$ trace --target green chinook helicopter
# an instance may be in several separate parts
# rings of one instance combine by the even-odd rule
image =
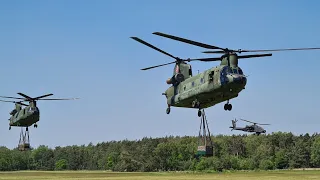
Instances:
[[[17,99],[21,101],[15,102],[17,101],[12,101],[0,100],[0,101],[5,102],[10,102],[15,103],[15,109],[13,109],[10,113],[11,117],[9,119],[9,130],[11,130],[11,126],[24,127],[26,127],[26,131],[28,131],[28,127],[34,125],[35,128],[37,128],[37,123],[40,119],[40,111],[36,103],[37,100],[74,100],[79,98],[61,99],[41,99],[52,95],[54,94],[48,94],[32,98],[22,93],[16,93],[18,94],[24,97],[24,98],[11,97],[5,96],[0,96],[0,97],[5,98]],[[22,103],[24,102],[29,102],[29,105]],[[22,106],[27,106],[23,108],[22,107]]]
[[[224,106],[224,110],[232,111],[232,105],[228,102],[233,98],[238,97],[239,93],[245,88],[247,82],[247,78],[242,69],[238,65],[238,59],[272,56],[272,53],[264,54],[238,55],[236,53],[249,52],[286,51],[291,50],[305,50],[320,49],[320,48],[306,48],[284,49],[256,50],[234,50],[215,46],[202,43],[179,37],[158,32],[154,32],[153,34],[193,45],[209,49],[218,49],[213,51],[206,51],[202,53],[217,53],[224,54],[220,57],[208,58],[183,59],[174,56],[144,41],[137,37],[131,37],[131,38],[172,58],[176,60],[175,61],[168,63],[141,69],[141,70],[145,70],[171,64],[175,64],[173,74],[171,78],[167,79],[166,83],[172,85],[163,94],[167,99],[167,106],[166,113],[170,114],[170,107],[194,108],[198,109],[198,116],[201,117],[201,109],[210,107],[225,101],[228,101]],[[221,61],[220,65],[206,70],[203,72],[193,76],[191,65],[186,63],[192,61],[201,61],[206,62],[217,61]]]

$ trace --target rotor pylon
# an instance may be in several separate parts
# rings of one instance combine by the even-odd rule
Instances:
[[[213,143],[212,141],[210,132],[204,109],[202,109],[200,120],[200,125],[198,141],[198,146],[196,156],[197,157],[203,156],[208,157],[213,156]]]
[[[21,151],[25,151],[30,150],[30,146],[29,133],[28,128],[26,128],[25,132],[22,126],[21,128],[20,138],[19,140],[18,149]]]

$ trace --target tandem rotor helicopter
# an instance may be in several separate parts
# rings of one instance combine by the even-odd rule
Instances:
[[[15,103],[15,109],[13,109],[10,113],[11,117],[9,119],[9,130],[11,130],[11,126],[24,127],[26,127],[26,131],[28,131],[28,127],[34,125],[35,129],[39,125],[35,124],[40,120],[40,111],[36,103],[37,100],[72,100],[79,99],[79,98],[59,99],[41,99],[52,95],[54,94],[48,94],[32,98],[22,93],[16,93],[18,94],[24,97],[24,98],[11,97],[5,96],[0,96],[0,97],[5,98],[17,99],[21,101],[15,102],[17,101],[12,101],[0,100],[0,101],[5,102],[10,102]],[[23,102],[29,102],[29,105],[22,103]],[[27,106],[23,108],[22,107],[22,106]]]
[[[231,131],[234,130],[238,130],[248,132],[253,132],[257,134],[258,135],[260,135],[262,133],[266,133],[266,130],[260,126],[259,126],[256,124],[263,125],[271,125],[269,124],[261,124],[253,122],[247,120],[241,119],[239,120],[245,121],[251,123],[253,123],[253,125],[247,125],[244,127],[238,127],[237,128],[236,123],[238,120],[234,119],[236,120],[232,120],[232,126],[228,127],[233,129],[231,129]]]
[[[21,151],[29,150],[30,148],[29,134],[28,127],[34,125],[35,128],[37,128],[37,123],[40,119],[40,111],[37,105],[36,101],[39,100],[73,100],[78,99],[80,98],[58,99],[41,99],[52,95],[54,94],[48,94],[40,96],[33,98],[26,95],[22,93],[16,93],[18,94],[24,97],[24,98],[11,97],[5,96],[0,96],[0,97],[4,98],[8,98],[20,100],[21,101],[14,101],[0,100],[0,101],[5,102],[10,102],[15,104],[15,109],[13,109],[10,113],[11,117],[9,119],[9,130],[11,130],[11,126],[21,127],[20,139],[19,140],[18,149]],[[24,102],[29,102],[29,105],[22,103]],[[24,126],[27,129],[23,130]],[[22,106],[26,106],[23,109]]]
[[[243,70],[238,66],[238,59],[272,56],[272,53],[264,54],[238,55],[237,53],[252,52],[290,51],[291,50],[311,50],[320,49],[320,48],[305,48],[283,49],[253,50],[234,50],[206,44],[183,38],[159,32],[154,32],[153,34],[178,41],[186,43],[208,49],[216,49],[213,51],[205,51],[202,53],[215,53],[222,54],[222,57],[183,59],[174,56],[148,43],[137,37],[130,37],[133,39],[172,58],[176,60],[169,63],[163,64],[141,69],[142,70],[146,70],[171,64],[175,64],[173,71],[173,75],[165,82],[171,86],[162,94],[166,96],[168,106],[165,113],[170,114],[170,107],[194,108],[198,110],[198,116],[201,117],[201,109],[207,108],[213,106],[222,102],[227,101],[224,106],[224,110],[232,111],[232,105],[228,102],[232,99],[238,97],[239,93],[245,88],[247,81],[247,76],[243,74]],[[206,62],[221,61],[220,65],[208,69],[203,72],[193,76],[191,65],[186,62],[201,61]]]

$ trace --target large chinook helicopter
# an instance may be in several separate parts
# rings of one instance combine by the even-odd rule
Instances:
[[[214,51],[206,51],[203,53],[218,53],[223,54],[221,57],[205,58],[182,59],[174,56],[144,41],[137,37],[130,37],[133,39],[170,57],[176,60],[175,61],[168,63],[141,69],[142,70],[146,70],[171,64],[175,64],[172,77],[166,80],[166,83],[172,85],[163,94],[167,99],[167,106],[166,113],[169,114],[171,105],[172,107],[194,108],[198,109],[198,116],[201,117],[201,109],[210,107],[222,102],[227,101],[224,106],[224,110],[232,111],[232,105],[228,102],[233,98],[238,97],[239,93],[245,88],[247,82],[247,78],[242,69],[238,65],[238,60],[240,59],[272,56],[272,53],[264,54],[238,55],[237,53],[248,52],[278,51],[299,50],[303,50],[320,49],[320,48],[306,48],[284,49],[262,50],[234,50],[206,44],[158,32],[154,32],[153,34],[164,37],[201,47],[209,49],[219,49]],[[206,70],[203,72],[193,76],[191,66],[187,63],[192,61],[201,61],[206,62],[221,61],[220,65]]]
[[[24,97],[24,98],[11,97],[5,96],[0,96],[0,97],[5,98],[17,99],[21,101],[15,102],[17,101],[12,101],[0,100],[0,101],[5,102],[10,102],[15,103],[15,109],[13,109],[10,113],[11,117],[9,119],[9,130],[11,130],[11,126],[24,127],[26,127],[26,131],[28,131],[28,127],[34,125],[35,128],[37,128],[37,123],[40,119],[40,111],[36,103],[37,100],[74,100],[79,98],[61,99],[41,99],[52,95],[54,94],[47,94],[45,95],[32,98],[22,93],[16,93],[18,94]],[[29,102],[29,105],[22,103],[24,102]],[[26,106],[23,109],[22,106]]]

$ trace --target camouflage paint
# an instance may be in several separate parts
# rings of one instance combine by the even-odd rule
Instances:
[[[39,121],[40,116],[40,112],[38,108],[39,107],[37,107],[28,106],[24,108],[19,110],[15,114],[11,116],[9,120],[10,120],[9,125],[11,126],[28,127]]]
[[[221,66],[214,67],[196,75],[185,79],[185,80],[176,86],[172,86],[166,90],[167,103],[171,106],[178,107],[192,108],[192,102],[196,99],[202,103],[201,108],[207,108],[230,99],[237,97],[239,93],[243,90],[246,84],[246,77],[242,74],[234,74],[229,66],[223,65],[223,61]],[[213,71],[213,80],[210,80],[210,75]],[[175,88],[178,92],[177,94],[173,93]],[[235,67],[238,72],[239,67]]]

